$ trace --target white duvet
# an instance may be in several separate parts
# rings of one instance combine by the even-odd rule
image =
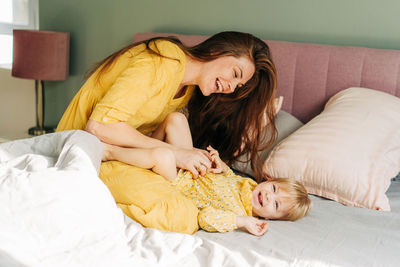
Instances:
[[[109,191],[97,176],[102,152],[102,145],[94,136],[82,131],[68,131],[59,133],[6,143],[0,145],[0,266],[127,266],[152,266],[158,264],[172,264],[191,251],[202,242],[193,236],[169,233],[143,228],[135,222],[127,221],[122,212],[116,205]]]
[[[102,154],[102,145],[94,136],[82,131],[67,131],[58,133],[0,144],[0,267],[28,266],[75,267],[174,266],[241,266],[398,266],[400,245],[400,182],[394,182],[388,195],[391,200],[392,213],[382,212],[343,206],[335,202],[313,197],[313,208],[310,215],[296,222],[271,221],[268,233],[262,237],[255,237],[239,230],[227,233],[209,233],[200,231],[194,235],[171,233],[144,228],[124,215],[116,205],[110,192],[97,176]]]

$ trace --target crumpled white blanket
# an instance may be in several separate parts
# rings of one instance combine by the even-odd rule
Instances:
[[[83,131],[67,131],[0,144],[0,266],[97,266],[149,266],[173,264],[181,258],[191,253],[202,242],[194,236],[163,232],[152,229],[145,229],[135,222],[126,219],[122,212],[116,205],[112,195],[98,177],[98,173],[103,147],[97,138]]]

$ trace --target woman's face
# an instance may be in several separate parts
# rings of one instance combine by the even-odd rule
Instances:
[[[240,87],[248,81],[253,75],[255,71],[255,67],[248,57],[244,56],[238,58],[231,56],[223,56],[205,63],[204,64],[201,70],[199,83],[198,85],[203,95],[208,96],[213,93],[220,93],[229,94],[234,92],[237,87]]]

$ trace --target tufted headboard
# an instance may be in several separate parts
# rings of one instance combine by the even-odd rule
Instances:
[[[393,50],[375,49],[359,47],[323,45],[278,41],[265,41],[270,47],[273,59],[277,69],[278,81],[277,96],[284,95],[283,109],[295,116],[305,123],[321,112],[326,101],[333,95],[339,91],[351,87],[364,87],[379,90],[400,97],[400,50]],[[205,40],[208,36],[170,34],[166,33],[138,33],[133,36],[135,42],[158,36],[176,36],[185,44],[191,46]]]

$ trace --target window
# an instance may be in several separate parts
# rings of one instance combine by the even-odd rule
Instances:
[[[0,66],[2,67],[11,68],[12,61],[13,35],[13,29],[38,29],[38,0],[0,0]]]

